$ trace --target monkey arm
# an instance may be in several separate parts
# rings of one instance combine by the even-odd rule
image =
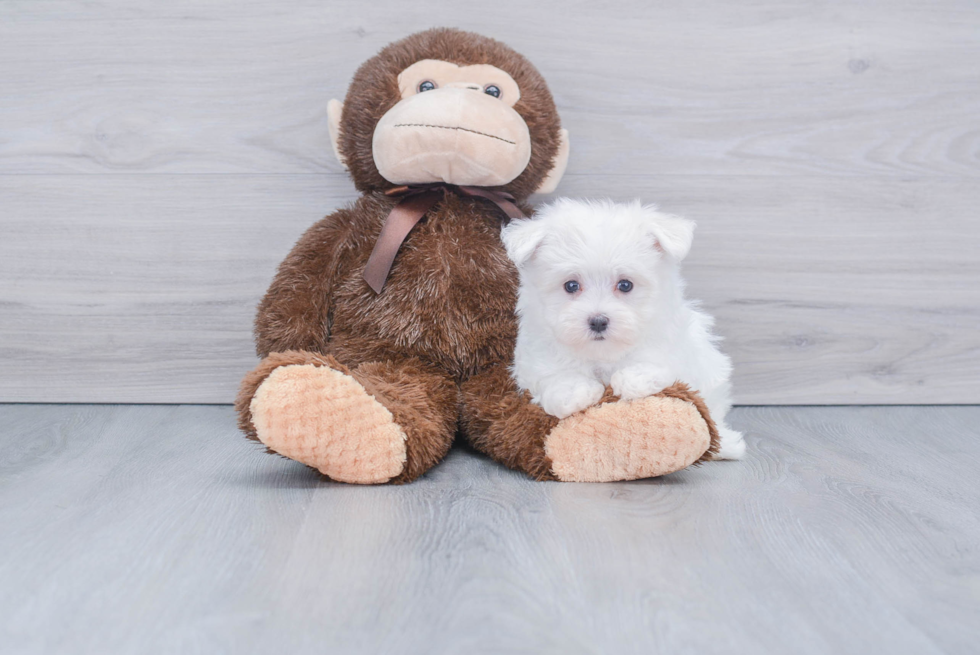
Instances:
[[[341,266],[351,253],[351,209],[342,209],[318,222],[306,231],[280,266],[274,279],[259,306],[255,322],[256,351],[260,357],[266,357],[269,353],[293,350],[324,352],[329,337],[333,291]]]

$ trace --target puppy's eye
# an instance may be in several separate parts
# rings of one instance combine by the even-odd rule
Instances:
[[[631,291],[633,287],[633,283],[631,281],[623,279],[618,282],[616,287],[619,292],[627,293]]]
[[[500,89],[496,85],[487,85],[484,89],[484,93],[485,93],[496,98],[500,97],[501,93]]]
[[[574,280],[565,282],[564,287],[565,291],[570,294],[574,294],[580,290],[580,283]]]
[[[418,86],[418,93],[434,90],[436,87],[435,83],[429,80],[426,80],[421,82]]]

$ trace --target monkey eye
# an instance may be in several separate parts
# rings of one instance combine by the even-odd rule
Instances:
[[[579,282],[575,280],[569,280],[564,285],[564,289],[568,294],[573,294],[579,291],[581,287]]]
[[[630,292],[633,288],[633,284],[630,280],[623,279],[618,282],[616,286],[617,290],[621,292],[626,293]]]
[[[493,97],[498,98],[500,97],[501,93],[500,89],[495,85],[487,85],[484,89],[484,93]]]
[[[419,83],[418,88],[419,93],[433,90],[436,88],[436,84],[430,80],[426,80]]]

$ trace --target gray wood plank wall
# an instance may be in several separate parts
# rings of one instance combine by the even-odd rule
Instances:
[[[64,402],[230,402],[240,376],[254,363],[250,333],[253,308],[283,256],[306,227],[356,195],[329,148],[326,102],[342,95],[356,66],[391,40],[434,25],[459,26],[499,38],[531,57],[549,81],[574,147],[561,195],[641,198],[697,220],[700,227],[687,268],[691,291],[714,313],[736,365],[737,403],[974,403],[980,401],[980,64],[980,5],[973,0],[839,2],[494,2],[279,2],[264,0],[88,2],[5,0],[0,2],[0,400]]]

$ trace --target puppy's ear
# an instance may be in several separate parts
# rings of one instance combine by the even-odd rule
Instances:
[[[516,219],[510,221],[501,232],[501,238],[506,249],[508,255],[519,268],[529,261],[544,239],[546,232],[543,220],[538,219]]]
[[[649,215],[649,229],[656,242],[654,246],[678,262],[684,259],[689,252],[693,239],[693,235],[696,225],[694,221],[677,216],[656,211],[651,211]]]

